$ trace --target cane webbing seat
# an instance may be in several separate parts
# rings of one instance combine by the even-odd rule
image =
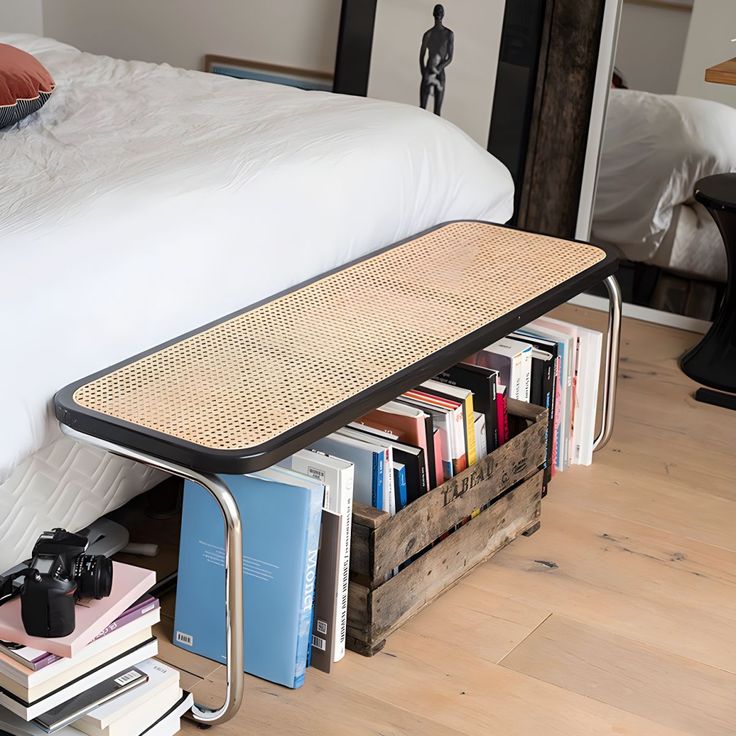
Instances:
[[[202,470],[222,472],[248,472],[265,467],[515,329],[616,271],[616,253],[589,244],[539,235],[482,222],[464,221],[445,224],[368,256],[66,387],[55,398],[58,419],[76,430]]]

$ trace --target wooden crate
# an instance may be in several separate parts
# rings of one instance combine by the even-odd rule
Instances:
[[[370,657],[383,647],[386,637],[455,583],[476,565],[486,560],[521,534],[535,532],[539,525],[543,474],[540,469],[545,459],[547,410],[510,399],[509,412],[512,426],[516,426],[519,433],[484,459],[428,493],[394,515],[355,503],[353,515],[347,638],[348,648]],[[490,506],[394,575],[390,573],[489,502]]]

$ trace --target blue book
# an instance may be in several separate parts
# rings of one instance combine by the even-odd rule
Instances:
[[[242,516],[244,544],[243,584],[244,588],[245,672],[296,689],[303,684],[309,643],[324,486],[318,481],[283,468],[272,468],[252,475],[223,476],[237,502]],[[174,632],[174,643],[179,647],[219,662],[225,662],[224,573],[224,525],[219,508],[208,492],[196,484],[186,481],[184,491]]]
[[[310,448],[342,459],[354,464],[354,500],[365,505],[372,506],[379,509],[383,509],[383,493],[384,485],[383,478],[384,452],[369,442],[337,433],[334,433],[313,443]]]
[[[408,504],[407,491],[406,470],[404,465],[401,463],[393,462],[394,484],[396,495],[396,511],[403,509]]]

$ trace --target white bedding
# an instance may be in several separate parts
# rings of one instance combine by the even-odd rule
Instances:
[[[627,258],[636,261],[647,261],[711,278],[723,278],[725,261],[722,243],[715,226],[703,208],[681,210],[681,205],[694,205],[693,192],[696,180],[711,174],[736,171],[736,109],[713,101],[632,90],[611,89],[599,173],[592,231],[592,241],[618,245]],[[682,224],[677,216],[681,211],[686,215]],[[669,247],[676,237],[679,246],[673,249]]]
[[[41,112],[0,133],[0,324],[2,407],[0,426],[0,485],[23,460],[60,437],[51,410],[52,393],[69,382],[328,269],[445,220],[468,217],[504,222],[512,215],[513,186],[506,168],[453,125],[421,109],[392,103],[294,89],[161,66],[90,55],[54,41],[26,35],[0,34],[0,40],[34,53],[53,74],[58,88]]]

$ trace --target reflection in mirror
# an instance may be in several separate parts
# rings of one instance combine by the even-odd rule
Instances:
[[[615,71],[608,103],[590,240],[617,245],[627,260],[619,274],[626,302],[710,321],[717,310],[725,292],[726,256],[722,239],[710,214],[692,197],[696,182],[707,175],[736,171],[736,88],[705,82],[705,68],[736,55],[736,44],[730,44],[736,32],[736,4],[731,0],[623,0]]]

